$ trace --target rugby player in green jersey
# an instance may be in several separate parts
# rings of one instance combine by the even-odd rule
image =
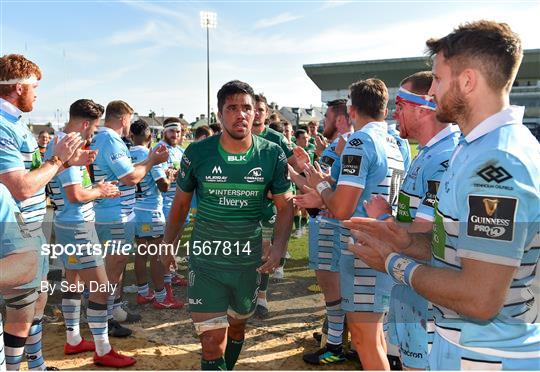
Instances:
[[[282,134],[266,126],[266,121],[268,114],[268,105],[266,97],[262,94],[257,94],[255,97],[255,113],[252,130],[252,133],[258,135],[263,138],[280,146],[287,158],[287,161],[291,166],[296,167],[296,159],[293,152],[293,147]],[[263,252],[270,249],[275,220],[275,215],[276,211],[272,200],[272,196],[269,195],[264,208],[262,224],[263,246]],[[255,317],[262,319],[266,319],[269,315],[267,297],[267,293],[269,278],[269,274],[262,274],[255,313]],[[281,259],[279,266],[274,273],[274,278],[283,279],[283,269],[286,261],[285,256]]]
[[[277,268],[285,250],[291,227],[293,210],[286,156],[280,146],[251,134],[254,117],[255,100],[253,90],[248,84],[238,81],[231,81],[223,86],[218,93],[218,117],[223,127],[223,133],[190,145],[185,151],[177,183],[178,187],[166,227],[163,247],[173,247],[177,244],[190,206],[192,195],[195,190],[199,199],[198,214],[190,241],[185,244],[190,258],[189,262],[188,291],[190,313],[202,345],[201,369],[206,370],[232,370],[243,346],[246,321],[254,313],[261,274],[270,274]],[[267,256],[262,258],[261,219],[268,192],[272,193],[277,212],[274,233],[274,242]],[[161,251],[161,260],[167,268],[176,265],[173,249]]]

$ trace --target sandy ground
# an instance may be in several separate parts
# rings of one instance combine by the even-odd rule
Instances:
[[[264,321],[253,319],[249,321],[245,344],[236,369],[247,370],[292,370],[319,369],[305,364],[302,360],[302,354],[307,351],[315,350],[317,346],[311,335],[320,326],[324,312],[321,295],[308,291],[308,286],[314,282],[313,278],[286,278],[278,282],[271,280],[269,292],[271,317]],[[156,311],[149,305],[137,307],[144,319],[139,323],[133,324],[134,335],[126,339],[111,338],[111,342],[116,350],[135,357],[138,363],[130,369],[149,370],[191,370],[200,368],[200,347],[186,309]],[[62,351],[65,338],[63,320],[45,324],[44,353],[48,365],[63,369],[78,370],[99,369],[92,364],[92,352],[74,356],[65,356]],[[358,369],[358,365],[351,361],[329,368],[347,370]],[[185,288],[175,288],[175,295],[185,297]],[[84,337],[91,338],[90,333],[86,325],[81,325]],[[134,302],[134,295],[128,295],[130,302]],[[51,303],[57,302],[51,299]]]
[[[322,368],[308,365],[302,361],[302,354],[317,349],[318,345],[312,337],[312,333],[320,328],[324,313],[323,301],[320,293],[314,293],[307,288],[316,283],[312,272],[306,271],[305,262],[293,260],[287,262],[285,279],[278,281],[271,279],[269,293],[271,317],[264,321],[251,319],[248,324],[245,344],[236,367],[237,370],[318,370]],[[155,310],[149,305],[132,307],[141,313],[143,320],[130,326],[135,332],[132,336],[125,339],[111,338],[111,343],[116,350],[137,358],[137,363],[129,369],[142,370],[195,370],[200,368],[200,346],[186,308],[179,310]],[[91,352],[75,356],[64,356],[63,349],[65,334],[63,320],[61,316],[55,321],[46,323],[44,327],[44,353],[48,366],[54,366],[63,370],[81,370],[104,369],[93,365]],[[356,370],[360,368],[359,364],[349,361],[342,364],[323,367],[332,370]],[[49,300],[47,314],[58,313],[60,299],[54,297]],[[540,272],[539,270],[532,286],[536,297],[540,299]],[[186,289],[176,287],[175,296],[185,299]],[[86,324],[81,324],[82,332],[87,339],[92,339]],[[135,304],[135,295],[125,295],[131,304]],[[22,363],[21,369],[26,369],[26,363]],[[540,311],[540,300],[536,303]]]
[[[278,281],[271,278],[268,293],[270,312],[270,318],[266,320],[251,319],[248,324],[245,344],[235,369],[240,370],[308,370],[318,369],[303,362],[301,354],[318,349],[318,345],[312,337],[312,333],[320,328],[324,314],[324,303],[321,294],[309,290],[315,283],[313,272],[306,270],[306,261],[291,259],[287,261],[285,279]],[[127,339],[111,338],[111,343],[116,350],[136,358],[138,363],[128,369],[143,370],[195,370],[200,369],[201,348],[186,308],[179,310],[154,310],[150,305],[130,305],[131,309],[142,314],[142,321],[128,326],[135,332]],[[64,356],[65,330],[63,320],[59,310],[61,301],[59,294],[49,298],[46,313],[52,316],[52,320],[44,324],[44,345],[43,352],[48,365],[64,370],[105,370],[92,364],[93,353],[86,353],[73,356]],[[358,364],[350,361],[324,369],[354,370],[359,368]],[[174,287],[175,295],[186,300],[186,287]],[[83,323],[81,327],[81,334],[87,339],[92,339],[87,325]],[[126,294],[125,299],[131,304],[136,304],[134,294]],[[44,223],[45,236],[50,236],[50,224]],[[26,363],[22,362],[21,369],[26,369]],[[132,276],[132,272],[128,272],[128,276]]]

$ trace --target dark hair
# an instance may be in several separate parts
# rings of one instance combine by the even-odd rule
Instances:
[[[268,105],[266,97],[261,93],[255,95],[255,101],[256,103],[263,102],[265,105],[266,109],[268,109]]]
[[[151,131],[149,125],[144,120],[140,119],[138,119],[131,124],[130,129],[130,133],[135,136],[138,137],[149,138],[147,137],[151,136]]]
[[[270,128],[280,133],[283,133],[284,129],[283,123],[279,122],[271,122],[269,125]]]
[[[280,120],[280,119],[279,115],[275,112],[274,112],[268,116],[268,121],[271,122],[279,122]]]
[[[453,74],[459,74],[463,69],[473,67],[478,69],[484,76],[488,85],[492,88],[498,90],[510,90],[523,56],[523,52],[520,37],[505,23],[498,23],[493,21],[482,20],[463,24],[441,39],[429,39],[426,43],[428,54],[432,57],[436,54],[441,53],[450,65]]]
[[[295,138],[297,139],[303,134],[307,135],[308,134],[306,130],[302,129],[297,129],[294,134]]]
[[[349,116],[347,110],[347,105],[346,107],[347,100],[345,99],[336,99],[338,100],[329,101],[327,104],[328,109],[333,110],[333,111],[336,116],[336,117],[340,115],[344,115],[348,121]]]
[[[217,134],[221,133],[222,129],[221,125],[218,123],[214,123],[209,126],[210,128],[213,132],[213,134]]]
[[[249,84],[242,82],[238,80],[233,80],[223,85],[220,89],[217,94],[218,106],[218,111],[222,112],[223,107],[227,98],[234,95],[239,94],[246,94],[250,95],[254,103],[255,100],[255,96],[254,92],[252,88]]]
[[[118,118],[123,115],[129,114],[133,114],[134,111],[129,104],[121,100],[110,101],[106,108],[105,115],[105,121],[109,120],[112,118]]]
[[[349,87],[352,105],[358,112],[372,118],[379,120],[384,119],[385,111],[387,107],[388,99],[388,91],[386,86],[382,80],[374,78],[361,80],[354,83]]]
[[[163,121],[163,125],[165,125],[171,123],[182,123],[180,119],[181,118],[173,117],[168,117]]]
[[[94,120],[101,118],[104,112],[104,107],[100,104],[97,103],[92,100],[88,99],[80,99],[71,104],[69,111],[69,114],[71,118],[75,117],[80,118]]]
[[[206,137],[212,136],[212,131],[209,126],[203,125],[195,129],[194,138],[197,139],[203,136],[208,136]]]
[[[409,76],[405,78],[400,82],[400,86],[410,83],[412,87],[408,90],[415,94],[423,95],[427,95],[432,84],[433,78],[433,73],[430,71],[420,71]]]
[[[41,136],[41,135],[46,133],[50,135],[52,133],[46,130],[42,130],[38,133],[38,137]]]

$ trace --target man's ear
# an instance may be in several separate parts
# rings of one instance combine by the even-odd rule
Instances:
[[[479,82],[479,71],[471,68],[467,68],[460,73],[458,77],[458,81],[460,92],[464,95],[468,95],[475,91]]]

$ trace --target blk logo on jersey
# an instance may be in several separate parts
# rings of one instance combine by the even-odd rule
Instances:
[[[191,162],[189,158],[184,154],[182,157],[181,162],[186,166],[184,167],[189,167],[191,164]]]
[[[341,174],[344,175],[357,176],[359,175],[362,158],[362,156],[354,155],[344,155],[343,158],[343,162],[341,170]]]
[[[228,155],[227,160],[229,162],[245,162],[246,160],[246,155]]]
[[[467,235],[469,236],[506,241],[513,241],[513,236],[514,222],[517,203],[517,198],[494,196],[486,196],[470,195],[468,200],[469,208],[469,213],[467,225]]]
[[[498,185],[499,184],[512,178],[512,176],[502,167],[495,167],[492,165],[490,165],[480,170],[477,174],[486,181],[489,182],[495,181]]]

